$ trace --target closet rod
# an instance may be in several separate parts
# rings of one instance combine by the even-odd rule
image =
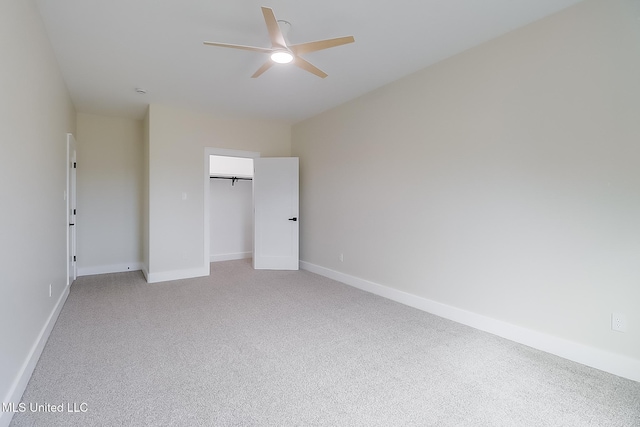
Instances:
[[[214,176],[210,176],[211,179],[228,179],[232,181],[232,186],[235,186],[235,182],[239,181],[240,180],[252,180],[252,178],[244,178],[232,177]]]
[[[232,177],[214,176],[210,176],[210,178],[215,179],[228,179],[236,181],[239,180],[252,180],[252,178],[246,178]]]

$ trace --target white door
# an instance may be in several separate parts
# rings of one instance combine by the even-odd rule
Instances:
[[[253,264],[255,269],[288,270],[299,270],[299,242],[298,193],[299,189],[298,176],[299,167],[298,158],[255,158],[254,163],[253,192],[254,202],[254,241]]]
[[[71,285],[77,276],[76,247],[76,173],[77,169],[76,156],[76,141],[72,134],[67,134],[67,217],[68,221],[67,254],[67,285]]]

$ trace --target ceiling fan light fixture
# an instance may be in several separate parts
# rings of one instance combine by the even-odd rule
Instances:
[[[294,58],[291,52],[284,50],[280,50],[273,52],[271,55],[271,60],[277,63],[282,64],[286,64],[292,62]]]
[[[245,50],[269,54],[269,58],[264,63],[250,78],[256,78],[272,67],[275,63],[282,64],[292,63],[298,67],[321,78],[328,77],[326,73],[304,59],[300,55],[355,42],[354,36],[348,36],[290,45],[285,36],[291,26],[289,22],[281,20],[276,20],[273,10],[267,7],[262,7],[262,12],[271,42],[271,48],[258,47],[206,41],[202,42],[206,45]]]

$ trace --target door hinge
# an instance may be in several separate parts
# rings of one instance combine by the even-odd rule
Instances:
[[[73,261],[76,262],[77,260],[75,254],[73,257]]]
[[[76,215],[76,209],[73,209],[73,215]]]
[[[74,161],[73,166],[74,169],[77,168],[77,163],[75,162]]]

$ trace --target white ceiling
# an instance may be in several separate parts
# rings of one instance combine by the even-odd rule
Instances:
[[[579,2],[574,0],[326,0],[315,2],[296,0],[244,1],[213,0],[36,0],[77,111],[141,119],[149,103],[167,104],[211,112],[222,116],[273,119],[293,123],[312,116],[462,51]],[[325,79],[321,79],[292,65],[276,65],[256,80],[249,77],[266,61],[266,54],[202,45],[204,40],[236,44],[271,47],[260,6],[273,7],[277,19],[288,20],[292,25],[288,38],[292,44],[348,35],[355,36],[355,43],[303,55],[306,59],[330,75]],[[141,96],[134,91],[137,86],[149,92]]]

